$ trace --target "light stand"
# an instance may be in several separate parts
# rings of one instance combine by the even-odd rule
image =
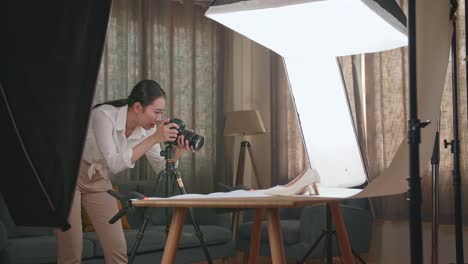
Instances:
[[[409,65],[408,69],[409,73],[409,115],[407,141],[409,145],[409,169],[408,188],[408,194],[410,222],[410,234],[411,264],[418,264],[423,263],[422,237],[421,216],[421,182],[419,167],[419,145],[421,141],[421,133],[420,129],[428,125],[430,121],[425,121],[421,122],[418,118],[417,105],[417,65],[416,50],[416,5],[415,0],[408,0],[408,61]]]
[[[156,189],[156,193],[160,187],[164,185],[164,193],[165,197],[173,196],[175,187],[174,182],[177,182],[180,193],[187,194],[182,179],[179,174],[174,165],[173,155],[175,144],[171,142],[166,146],[165,150],[161,151],[161,155],[166,159],[166,166],[164,170],[159,173]],[[197,222],[194,216],[192,208],[189,208],[188,211],[194,228],[207,260],[209,264],[212,264],[212,260],[203,238],[203,235]],[[145,230],[150,217],[146,216],[138,234],[129,259],[129,264],[133,262],[137,249],[144,235]],[[129,206],[123,206],[122,210],[117,213],[111,220],[111,221],[115,222],[127,212]],[[170,224],[171,212],[169,208],[166,208],[166,238],[169,231]],[[131,206],[129,199],[128,201],[121,205],[128,204]]]
[[[432,200],[432,247],[431,264],[438,264],[438,235],[439,219],[438,215],[439,207],[439,175],[440,153],[440,137],[439,126],[436,133],[434,145],[433,152],[431,160],[432,174],[432,195],[433,193]]]
[[[461,185],[460,156],[460,151],[458,127],[459,127],[458,120],[458,106],[457,65],[457,51],[456,18],[456,11],[458,4],[456,0],[451,0],[451,16],[453,29],[451,55],[452,61],[452,89],[453,123],[453,141],[444,140],[444,144],[445,148],[451,146],[450,150],[453,155],[453,169],[452,173],[453,177],[454,201],[455,234],[456,244],[456,263],[460,264],[464,263],[463,248],[463,235],[462,216]]]
[[[314,242],[311,247],[298,263],[304,263],[308,257],[319,244],[323,238],[325,238],[325,242],[323,246],[323,254],[319,263],[323,263],[323,259],[326,252],[327,259],[327,263],[333,263],[333,236],[336,236],[336,231],[332,227],[332,219],[330,207],[327,202],[326,207],[326,228],[322,230],[320,235]],[[353,254],[361,263],[365,264],[365,261],[352,249]]]

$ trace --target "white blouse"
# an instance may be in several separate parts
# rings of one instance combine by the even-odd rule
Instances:
[[[109,171],[114,174],[118,173],[129,168],[133,168],[135,164],[131,162],[131,157],[133,152],[132,148],[149,136],[156,132],[156,127],[146,131],[143,127],[137,127],[128,138],[125,135],[127,114],[128,106],[116,107],[105,104],[93,109],[91,115],[84,149],[82,159],[91,164],[88,171],[88,175],[91,179],[96,172],[98,172],[105,177],[109,177]],[[165,159],[160,155],[161,149],[160,144],[155,144],[150,150],[145,153],[146,157],[153,168],[156,169],[156,164]]]

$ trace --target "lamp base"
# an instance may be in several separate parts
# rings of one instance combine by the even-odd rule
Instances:
[[[257,172],[257,168],[254,160],[251,145],[249,141],[245,140],[241,142],[238,165],[237,170],[235,181],[233,185],[244,185],[244,173],[246,157],[246,153],[248,152],[249,154],[253,169],[254,174],[258,188],[258,189],[262,189],[263,187],[260,180]]]

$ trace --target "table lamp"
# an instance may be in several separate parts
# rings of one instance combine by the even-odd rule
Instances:
[[[237,170],[234,185],[244,185],[244,174],[246,153],[248,150],[258,188],[262,188],[258,175],[256,166],[253,157],[251,145],[249,141],[245,140],[244,136],[248,136],[262,134],[266,132],[260,113],[255,110],[245,110],[241,111],[235,111],[226,113],[224,132],[224,136],[242,136],[243,138],[240,149]]]

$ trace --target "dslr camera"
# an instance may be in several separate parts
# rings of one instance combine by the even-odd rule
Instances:
[[[197,134],[189,130],[185,130],[185,124],[181,119],[175,118],[171,118],[166,124],[170,123],[174,123],[178,125],[179,126],[178,130],[175,126],[170,129],[176,129],[178,132],[177,138],[175,142],[167,142],[170,143],[177,144],[177,141],[181,135],[185,138],[183,139],[189,141],[189,146],[193,148],[196,151],[203,147],[204,141],[204,137]]]

